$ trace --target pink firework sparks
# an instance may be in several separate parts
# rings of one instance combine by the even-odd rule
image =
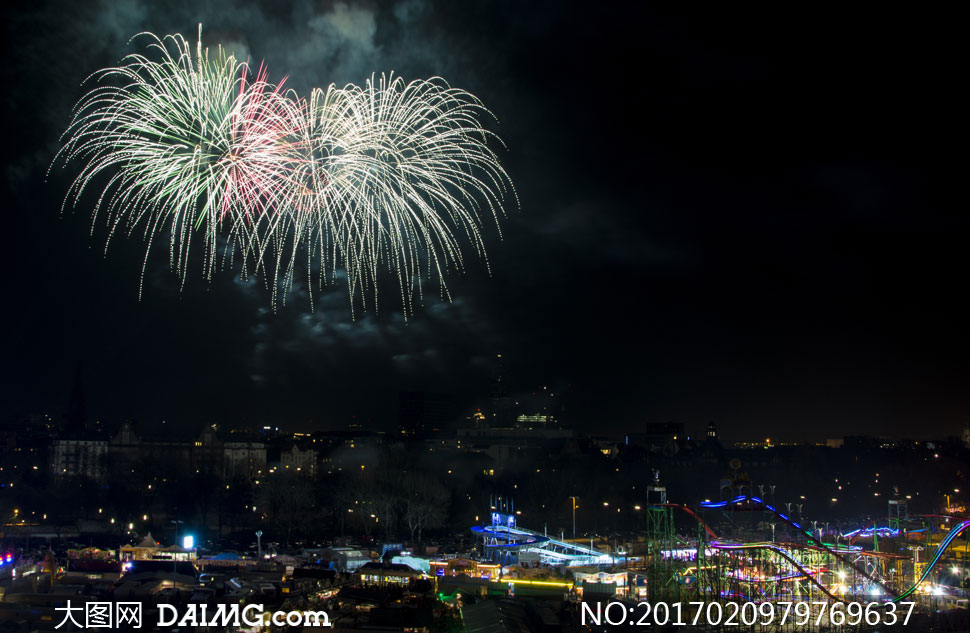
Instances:
[[[285,78],[276,85],[268,84],[266,67],[261,64],[253,82],[247,83],[245,66],[239,81],[239,93],[232,109],[231,142],[229,149],[221,159],[224,163],[226,176],[219,220],[231,211],[239,212],[248,222],[254,222],[267,215],[274,215],[292,203],[293,191],[293,175],[298,165],[303,161],[301,123],[305,119],[300,114],[301,104],[290,99],[283,93]]]

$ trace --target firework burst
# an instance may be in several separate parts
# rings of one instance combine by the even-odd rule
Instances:
[[[308,101],[269,82],[262,66],[250,77],[249,67],[220,51],[213,56],[201,46],[201,34],[195,50],[179,35],[160,38],[150,34],[149,56],[134,54],[93,76],[99,85],[80,100],[58,158],[85,164],[64,201],[76,204],[99,176],[108,179],[94,203],[93,218],[106,217],[110,233],[143,231],[147,241],[146,260],[155,236],[168,234],[170,262],[184,282],[193,238],[201,239],[205,275],[240,252],[242,275],[251,270],[264,274],[274,298],[291,288],[298,266],[305,262],[308,276],[319,270],[319,283],[327,283],[346,270],[351,305],[377,301],[380,276],[395,277],[406,314],[422,296],[422,279],[437,280],[443,297],[450,298],[445,281],[448,273],[463,270],[466,244],[487,263],[481,229],[487,217],[499,224],[503,200],[515,190],[488,141],[499,140],[480,123],[491,114],[476,97],[437,78],[407,83],[391,75],[370,78],[364,85],[313,90]],[[216,252],[220,235],[228,240],[221,259]]]
[[[515,190],[487,141],[495,136],[483,128],[478,118],[490,115],[478,99],[466,91],[455,89],[439,78],[405,83],[402,79],[385,75],[369,78],[364,87],[352,86],[313,91],[307,108],[305,181],[304,198],[292,208],[294,242],[319,255],[323,274],[346,270],[352,303],[359,296],[366,303],[369,295],[376,304],[379,277],[386,272],[396,278],[403,305],[408,309],[421,295],[423,278],[438,281],[442,296],[449,298],[445,276],[464,267],[463,244],[468,244],[487,263],[481,229],[486,217],[498,223],[504,197]]]

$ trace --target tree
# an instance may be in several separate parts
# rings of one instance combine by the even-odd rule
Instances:
[[[361,474],[358,484],[359,495],[364,513],[363,520],[368,521],[373,513],[375,521],[383,529],[385,540],[391,540],[396,526],[402,494],[400,471],[386,465]]]
[[[235,476],[220,487],[217,499],[218,525],[219,536],[222,536],[224,523],[228,522],[231,529],[235,528],[243,518],[251,519],[254,515],[252,509],[254,498],[252,481],[243,476]]]
[[[288,474],[278,474],[262,480],[259,491],[258,502],[261,511],[268,516],[279,534],[288,547],[294,528],[298,533],[311,526],[316,508],[313,487],[307,479],[301,476]]]
[[[227,484],[223,484],[221,480],[210,471],[201,471],[193,475],[190,480],[194,500],[199,512],[201,526],[208,527],[208,517],[210,513],[210,509],[220,493],[220,489],[226,489]]]
[[[423,529],[442,526],[446,514],[449,497],[447,489],[436,479],[425,473],[413,471],[403,472],[404,518],[410,530],[412,541],[422,542]]]

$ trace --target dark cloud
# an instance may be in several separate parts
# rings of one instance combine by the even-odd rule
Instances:
[[[137,48],[138,41],[127,44],[133,34],[147,30],[157,34],[180,33],[194,43],[201,24],[204,44],[212,48],[220,46],[240,59],[255,64],[265,61],[276,79],[288,75],[292,84],[303,90],[313,87],[325,88],[329,84],[360,83],[372,74],[395,70],[401,73],[437,74],[451,64],[454,55],[445,55],[434,31],[426,27],[429,8],[423,0],[407,0],[390,4],[364,1],[338,1],[298,0],[290,2],[236,2],[229,0],[158,2],[145,1],[111,2],[104,0],[92,9],[87,20],[81,21],[75,31],[77,49],[98,52],[96,59],[82,53],[80,59],[110,64],[110,51],[116,56]],[[91,42],[99,42],[100,46],[90,47]]]

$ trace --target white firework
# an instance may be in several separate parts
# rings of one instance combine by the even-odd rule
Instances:
[[[248,66],[220,52],[213,57],[201,46],[201,31],[195,52],[180,35],[151,39],[149,55],[131,54],[119,66],[95,73],[100,85],[80,100],[58,157],[85,163],[65,198],[76,203],[99,177],[108,179],[94,204],[94,219],[103,211],[109,226],[109,239],[119,227],[127,234],[141,226],[147,239],[146,260],[155,235],[168,234],[170,264],[184,279],[194,232],[202,231],[204,271],[213,274],[219,237],[227,238],[226,254],[241,253],[243,275],[251,268],[265,276],[275,303],[279,290],[290,291],[298,264],[305,265],[309,276],[317,269],[319,283],[328,283],[345,270],[351,305],[376,303],[382,276],[395,278],[406,315],[421,298],[423,280],[437,280],[442,297],[450,299],[445,277],[464,268],[467,249],[487,262],[482,230],[487,220],[498,226],[505,199],[516,193],[489,142],[501,140],[482,125],[482,119],[494,118],[477,97],[438,78],[408,82],[392,75],[372,76],[363,87],[352,85],[313,90],[308,101],[267,82],[262,66],[250,81]]]

